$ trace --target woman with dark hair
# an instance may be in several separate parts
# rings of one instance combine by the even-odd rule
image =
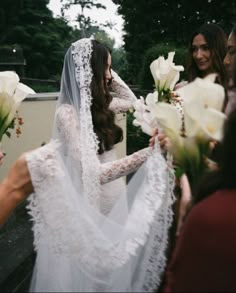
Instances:
[[[216,74],[216,78],[215,81],[223,86],[225,90],[225,98],[223,106],[222,111],[225,112],[228,101],[228,95],[227,88],[228,80],[224,63],[224,59],[226,55],[227,51],[227,37],[225,33],[221,27],[215,24],[209,23],[211,24],[204,24],[192,34],[189,44],[187,59],[187,81],[184,81],[177,84],[175,90],[177,90],[185,85],[189,82],[191,82],[196,78],[204,78],[211,74]],[[181,227],[186,210],[188,204],[191,199],[191,194],[187,192],[183,192],[176,204],[178,209],[177,214],[178,214],[177,227],[177,234],[178,236]],[[181,180],[185,182],[186,178],[184,176]],[[183,184],[180,182],[180,186]]]
[[[225,33],[222,28],[215,24],[204,24],[197,30],[193,34],[190,40],[187,59],[187,70],[188,82],[192,81],[197,77],[203,78],[212,73],[217,73],[218,77],[217,81],[226,88],[227,84],[226,72],[224,66],[223,61],[227,52],[227,37]]]
[[[236,151],[236,109],[229,116],[225,123],[224,132],[224,137],[222,143],[222,155],[219,162],[219,168],[206,176],[200,184],[194,200],[193,206],[188,215],[182,229],[170,262],[166,272],[166,281],[165,292],[236,292],[235,274],[236,256],[236,234],[234,233],[236,225]]]
[[[191,82],[198,77],[203,78],[210,74],[215,73],[217,76],[216,81],[224,87],[226,93],[228,82],[225,67],[223,62],[227,52],[227,37],[225,33],[221,27],[215,24],[204,24],[198,29],[193,33],[189,43],[187,59],[187,82]],[[176,89],[186,84],[185,81],[176,85]],[[227,103],[227,99],[226,97],[225,106]]]

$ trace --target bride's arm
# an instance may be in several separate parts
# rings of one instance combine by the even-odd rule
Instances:
[[[111,88],[114,94],[113,99],[109,107],[113,112],[117,113],[126,112],[130,109],[133,108],[133,104],[136,100],[137,99],[133,92],[131,90],[123,80],[119,77],[117,73],[112,70],[112,75],[113,79],[112,81]]]
[[[56,117],[56,122],[60,137],[63,144],[67,146],[70,153],[76,160],[80,160],[79,141],[79,126],[76,119],[76,115],[74,110],[72,106],[68,105],[63,105],[57,110]],[[121,159],[110,162],[100,164],[100,179],[102,184],[104,184],[114,180],[120,177],[124,176],[137,170],[147,158],[151,151],[151,147],[148,147],[132,154]]]
[[[114,180],[120,177],[125,176],[135,171],[145,162],[147,158],[150,154],[152,149],[150,147],[142,149],[136,152],[131,155],[125,157],[114,161],[101,164],[101,183],[104,184]]]

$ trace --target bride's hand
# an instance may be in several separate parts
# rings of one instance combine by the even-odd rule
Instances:
[[[155,143],[156,136],[158,139],[159,143],[162,150],[167,151],[170,147],[170,139],[163,132],[158,134],[158,129],[155,129],[153,133],[153,135],[151,139],[149,141],[149,145],[150,147],[154,147]]]

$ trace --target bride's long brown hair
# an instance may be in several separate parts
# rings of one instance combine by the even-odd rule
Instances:
[[[95,40],[93,40],[93,50],[91,60],[91,65],[93,73],[91,88],[93,100],[91,109],[94,128],[94,130],[99,140],[99,154],[102,154],[104,151],[111,150],[114,145],[119,142],[123,140],[123,132],[121,128],[115,124],[115,114],[108,108],[112,100],[112,96],[109,92],[108,87],[106,80],[105,73],[107,66],[108,59],[108,55],[110,51],[106,46]]]

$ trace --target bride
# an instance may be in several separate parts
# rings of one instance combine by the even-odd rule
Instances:
[[[174,176],[171,168],[163,157],[157,142],[154,148],[146,148],[116,161],[114,145],[122,140],[122,130],[114,123],[114,111],[118,112],[129,108],[136,98],[125,84],[111,69],[111,57],[108,49],[97,41],[85,38],[73,43],[66,54],[61,82],[61,89],[55,116],[53,135],[50,143],[25,155],[33,186],[34,192],[29,198],[28,210],[33,219],[34,243],[37,255],[30,291],[38,292],[152,292],[158,287],[165,265],[165,250],[167,243],[167,233],[172,219],[171,208],[173,197]],[[121,177],[139,169],[127,187]],[[109,83],[119,98],[112,98],[108,90]]]

